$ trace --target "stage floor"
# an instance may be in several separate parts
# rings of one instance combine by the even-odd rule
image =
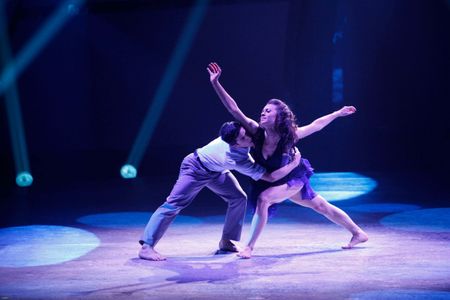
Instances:
[[[222,231],[224,203],[211,193],[202,193],[195,203],[178,217],[156,248],[169,258],[165,261],[155,262],[141,260],[136,256],[140,247],[137,241],[150,214],[162,201],[153,201],[150,211],[145,211],[143,202],[136,201],[142,193],[161,198],[172,184],[172,178],[154,179],[121,187],[117,181],[92,184],[83,184],[51,190],[43,189],[24,196],[15,195],[17,201],[31,201],[8,206],[10,224],[0,228],[0,299],[130,299],[219,299],[236,297],[244,299],[450,299],[450,235],[448,198],[437,190],[430,197],[440,200],[426,202],[418,185],[410,184],[415,177],[402,181],[374,175],[378,183],[376,189],[362,196],[333,203],[346,211],[369,235],[369,241],[350,250],[340,249],[351,238],[349,233],[311,210],[286,202],[280,205],[274,218],[270,220],[257,245],[252,258],[248,260],[239,259],[235,254],[214,255]],[[248,237],[250,216],[248,212],[243,232],[243,241]],[[113,197],[123,197],[123,202],[112,201]],[[40,199],[48,199],[48,204],[36,203]],[[68,202],[63,206],[57,199]],[[19,207],[24,212],[20,218]]]

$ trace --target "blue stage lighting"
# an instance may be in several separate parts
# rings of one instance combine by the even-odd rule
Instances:
[[[377,182],[373,179],[357,173],[349,172],[331,172],[329,173],[316,173],[311,178],[311,184],[314,190],[330,202],[351,199],[369,193],[377,187]]]
[[[370,203],[366,204],[362,204],[348,207],[346,207],[346,211],[358,212],[363,213],[394,213],[407,211],[420,209],[421,207],[417,205],[410,204],[394,203]]]
[[[398,213],[387,216],[380,220],[382,225],[387,227],[405,231],[424,232],[450,232],[450,208],[446,207],[441,208],[435,208],[415,210]]]
[[[33,179],[32,175],[28,172],[24,171],[24,172],[19,173],[16,178],[16,184],[21,187],[26,187],[31,185],[33,181]]]
[[[19,186],[28,186],[32,184],[33,179],[29,173],[30,169],[27,150],[26,141],[19,100],[19,93],[15,82],[13,81],[5,90],[5,96],[4,94],[7,117],[9,125],[11,142],[17,177],[16,176],[16,181]],[[7,34],[8,30],[4,10],[3,3],[0,1],[0,65],[10,63],[12,59],[12,56],[9,39]],[[4,90],[4,80],[0,82],[0,90]]]
[[[0,258],[0,267],[14,268],[40,266],[63,263],[80,257],[95,249],[100,245],[100,241],[93,233],[80,229],[71,227],[47,225],[31,225],[27,226],[4,228],[0,229],[1,253]]]
[[[79,11],[79,7],[81,7],[86,0],[70,0],[62,3],[46,21],[40,29],[36,33],[18,53],[15,58],[7,63],[2,71],[0,78],[2,84],[0,87],[0,95],[4,94],[11,85],[14,84],[17,78],[58,32],[62,29],[64,24],[74,15]]]
[[[182,32],[176,44],[176,46],[172,54],[168,65],[164,73],[154,96],[152,103],[147,112],[146,116],[134,143],[128,158],[127,163],[132,164],[138,168],[140,163],[162,113],[175,83],[196,35],[202,21],[206,13],[209,0],[197,0],[193,6]]]
[[[137,176],[137,172],[136,168],[133,165],[127,164],[122,167],[120,172],[122,177],[126,179],[134,178]]]
[[[342,68],[334,68],[332,74],[332,99],[333,103],[339,103],[343,102],[344,92],[344,72]]]
[[[68,15],[77,15],[79,13],[80,9],[79,5],[71,3],[67,5],[67,11]]]

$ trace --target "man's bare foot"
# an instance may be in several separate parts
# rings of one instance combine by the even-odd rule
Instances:
[[[359,231],[353,235],[350,241],[346,246],[342,246],[343,249],[350,249],[354,247],[355,245],[366,242],[368,239],[368,235],[363,231],[361,230]]]
[[[237,256],[243,259],[247,259],[251,258],[252,254],[252,250],[254,250],[249,246],[247,246],[237,254]]]
[[[238,252],[237,248],[236,248],[235,244],[232,243],[232,241],[224,239],[222,239],[219,243],[219,249],[220,251],[231,252]]]
[[[161,261],[166,260],[166,258],[156,251],[152,247],[147,244],[143,244],[143,245],[138,254],[141,259],[143,259],[153,261]]]

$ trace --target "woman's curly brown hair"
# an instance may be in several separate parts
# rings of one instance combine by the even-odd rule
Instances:
[[[297,141],[296,137],[297,121],[295,114],[291,110],[287,104],[282,101],[278,99],[270,99],[267,104],[275,105],[277,109],[277,113],[275,123],[275,130],[279,133],[281,145],[282,145],[283,153],[290,153],[294,145]]]

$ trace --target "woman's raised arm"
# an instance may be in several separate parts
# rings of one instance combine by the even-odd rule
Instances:
[[[258,123],[252,119],[246,116],[240,109],[235,101],[226,91],[223,87],[218,80],[221,74],[222,70],[217,63],[210,63],[207,68],[207,70],[210,76],[210,81],[214,89],[225,107],[237,121],[241,123],[248,133],[255,134],[258,127]]]

